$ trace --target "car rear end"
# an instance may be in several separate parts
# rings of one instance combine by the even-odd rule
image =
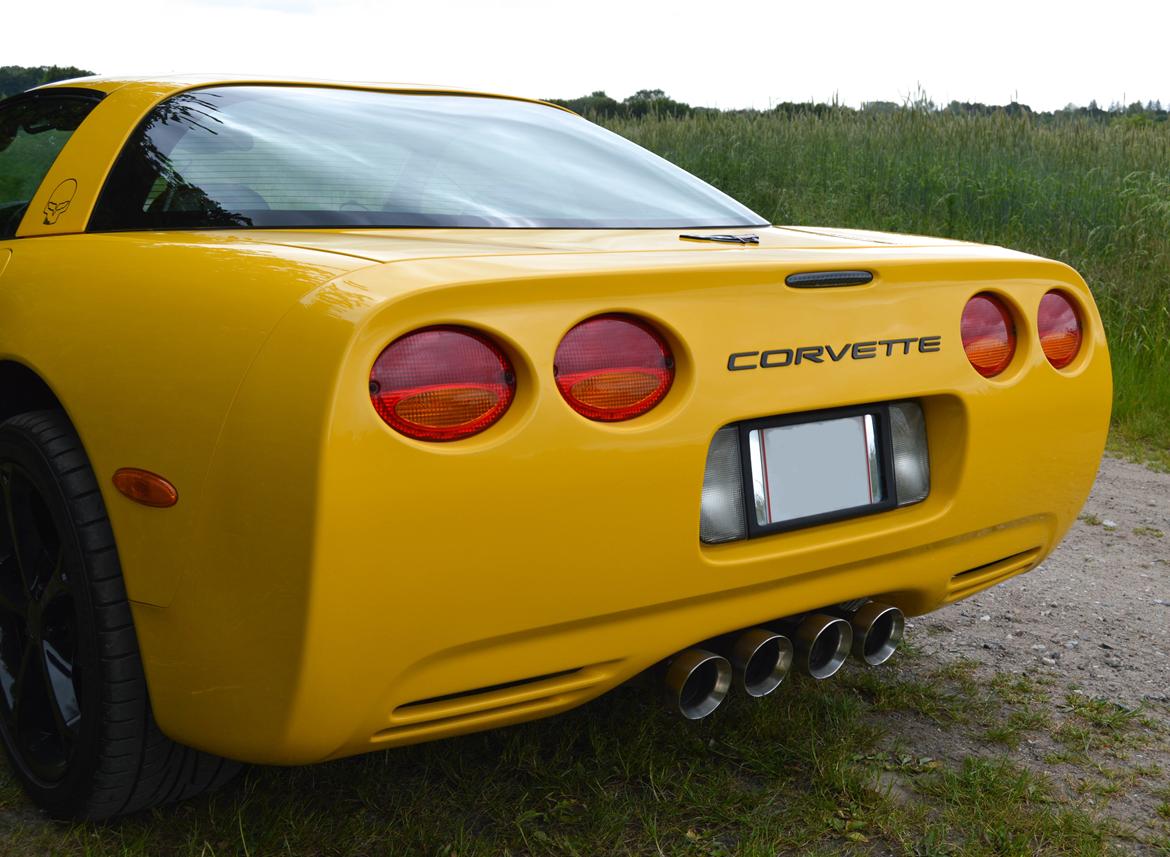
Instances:
[[[1064,265],[993,248],[937,245],[825,251],[518,256],[492,262],[464,258],[400,263],[351,274],[344,289],[379,298],[354,329],[322,443],[303,655],[287,738],[290,744],[332,756],[453,735],[547,715],[579,704],[686,649],[745,629],[777,627],[793,617],[871,600],[920,615],[1037,566],[1072,523],[1093,481],[1109,422],[1110,370],[1101,321],[1083,281]],[[435,327],[472,333],[504,357],[513,383],[510,404],[497,420],[459,440],[411,437],[379,415],[377,365],[388,344]],[[670,386],[652,408],[629,419],[605,420],[584,412],[558,382],[567,334],[594,318],[628,318],[652,333],[669,350]],[[1054,293],[1068,303],[1080,334],[1075,346],[1046,319],[1047,354],[1039,331],[1041,302]],[[785,283],[793,274],[827,271],[868,271],[870,282],[806,288]],[[995,337],[996,317],[1009,325],[1014,342],[1008,357]],[[425,352],[417,367],[460,358]]]
[[[287,304],[242,374],[219,430],[201,437],[213,449],[187,505],[174,598],[134,608],[156,720],[173,740],[231,758],[268,763],[308,762],[519,722],[570,708],[662,663],[687,716],[706,714],[718,693],[694,693],[694,675],[720,690],[741,643],[784,659],[789,636],[812,673],[822,639],[833,656],[862,611],[892,632],[866,658],[881,661],[899,615],[927,612],[1036,565],[1065,532],[1089,490],[1108,428],[1110,377],[1102,324],[1083,281],[1066,266],[997,248],[872,234],[774,228],[738,202],[629,142],[550,105],[464,93],[229,81],[168,91],[164,101],[135,106],[110,95],[135,128],[101,182],[90,182],[86,231],[162,235],[191,230],[278,265],[283,253],[331,253],[357,267]],[[1041,304],[1049,294],[1067,303],[1051,311],[1050,358],[1041,343]],[[124,540],[128,581],[152,558]],[[228,275],[242,296],[260,294],[243,263]],[[1070,314],[1080,335],[1070,357]]]

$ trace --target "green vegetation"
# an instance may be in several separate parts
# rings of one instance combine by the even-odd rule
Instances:
[[[1117,443],[1170,450],[1170,195],[1170,122],[1160,121],[1165,111],[1077,113],[1039,116],[1028,111],[1003,109],[974,112],[937,111],[923,105],[900,109],[856,111],[824,105],[788,106],[769,112],[692,112],[688,115],[599,118],[608,127],[666,157],[738,198],[773,223],[830,225],[936,235],[1001,245],[1062,260],[1076,268],[1092,287],[1109,333],[1115,384],[1114,425]]]
[[[693,725],[658,708],[652,687],[627,685],[575,712],[547,721],[303,769],[254,768],[220,794],[109,825],[54,825],[35,819],[20,791],[0,774],[0,812],[10,820],[0,837],[0,851],[12,857],[53,853],[142,857],[304,854],[355,857],[359,855],[706,855],[846,854],[1013,855],[1109,854],[1113,838],[1126,835],[1115,823],[1062,801],[1054,782],[989,750],[988,754],[962,761],[929,758],[906,751],[888,733],[936,731],[935,722],[982,724],[996,719],[997,700],[1017,712],[1038,704],[1037,688],[1025,679],[1006,676],[979,686],[965,661],[957,667],[933,670],[917,680],[897,666],[875,671],[849,664],[839,681],[820,683],[796,678],[764,702],[734,697],[710,719]],[[1092,721],[1111,724],[1112,712],[1088,708]],[[887,728],[896,708],[902,724]]]
[[[18,94],[32,88],[53,82],[91,75],[94,73],[74,67],[42,66],[38,67],[0,66],[0,98]]]

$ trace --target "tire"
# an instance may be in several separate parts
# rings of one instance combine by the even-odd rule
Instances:
[[[163,736],[154,720],[114,538],[98,484],[76,432],[63,412],[51,410],[21,414],[0,423],[0,736],[14,771],[33,801],[53,817],[100,820],[191,797],[224,784],[238,772],[240,765],[178,744]]]

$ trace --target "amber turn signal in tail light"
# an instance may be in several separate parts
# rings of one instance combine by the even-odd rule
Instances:
[[[658,332],[641,320],[628,315],[610,314],[595,317],[579,323],[566,334],[557,349],[554,362],[554,375],[558,389],[573,410],[591,420],[611,422],[628,420],[649,412],[667,395],[674,378],[674,361],[669,346]]]
[[[990,378],[1003,372],[1011,362],[1016,349],[1016,335],[1015,326],[1011,313],[1000,299],[988,293],[974,295],[967,303],[961,316],[961,337],[964,350],[971,364],[980,375]]]
[[[1082,328],[1077,310],[1071,300],[1059,291],[1049,291],[1041,300],[1038,312],[1038,332],[1042,348],[1049,362],[1056,368],[1060,369],[1069,365],[1079,352],[1083,337]]]
[[[514,397],[516,381],[511,363],[501,349],[486,337],[469,329],[445,326],[420,329],[397,339],[382,351],[371,370],[369,387],[372,404],[381,418],[399,433],[415,439],[429,441],[455,441],[482,432],[500,419],[508,409]]]

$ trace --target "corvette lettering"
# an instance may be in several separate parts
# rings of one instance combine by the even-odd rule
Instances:
[[[890,339],[845,343],[835,346],[830,344],[790,347],[732,353],[728,358],[727,367],[730,372],[761,368],[777,368],[808,363],[835,363],[845,359],[860,360],[908,355],[914,352],[925,354],[939,352],[941,348],[941,335]]]

